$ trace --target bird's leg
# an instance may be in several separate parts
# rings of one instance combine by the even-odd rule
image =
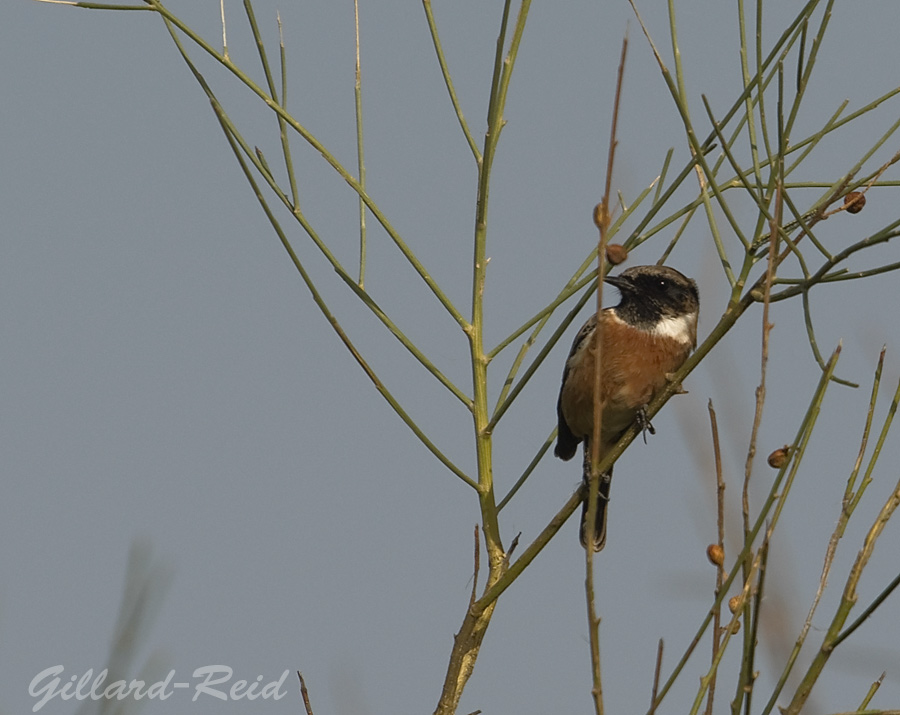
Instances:
[[[585,499],[587,498],[587,489],[590,482],[591,468],[590,446],[586,439],[584,445],[582,494]],[[611,481],[612,469],[610,469],[605,472],[601,472],[599,476],[599,491],[600,503],[604,502],[609,500],[609,485]]]
[[[647,405],[643,405],[638,408],[635,418],[637,424],[642,433],[643,438],[645,445],[647,442],[647,433],[655,435],[655,429],[651,423],[648,415],[647,414]]]

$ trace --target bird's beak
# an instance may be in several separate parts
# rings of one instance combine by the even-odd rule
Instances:
[[[626,277],[622,275],[615,276],[606,276],[604,279],[605,282],[621,290],[626,289],[631,286],[631,281]]]

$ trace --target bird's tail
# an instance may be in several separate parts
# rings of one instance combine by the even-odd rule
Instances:
[[[588,499],[588,488],[590,477],[590,454],[586,441],[585,446],[584,470],[583,475],[583,501],[580,531],[580,538],[582,546],[586,549],[590,545],[596,553],[604,549],[606,538],[606,516],[609,499],[612,473],[612,468],[607,472],[600,474],[599,478],[597,507],[593,533],[589,540],[587,531]]]

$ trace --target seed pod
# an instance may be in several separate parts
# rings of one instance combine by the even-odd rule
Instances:
[[[596,227],[600,229],[603,224],[607,216],[604,204],[601,202],[596,204],[593,210],[593,221]]]
[[[789,456],[790,449],[788,445],[782,447],[775,450],[768,456],[767,461],[768,465],[774,469],[781,469],[787,460]]]
[[[628,253],[626,248],[620,244],[608,244],[606,247],[606,259],[609,264],[614,265],[618,265],[624,262],[628,257]]]
[[[740,608],[741,604],[741,596],[735,596],[729,599],[728,605],[730,612],[734,613]]]
[[[850,192],[844,196],[844,208],[848,213],[853,214],[859,213],[864,207],[866,203],[866,198],[864,194],[860,192]]]
[[[721,567],[724,562],[724,549],[718,544],[710,544],[707,548],[707,556],[710,562],[717,567]]]

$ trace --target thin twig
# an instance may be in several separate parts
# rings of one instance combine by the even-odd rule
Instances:
[[[716,578],[715,595],[717,599],[721,591],[725,576],[724,571],[724,502],[725,484],[723,476],[719,436],[715,410],[711,398],[708,404],[714,453],[716,482],[717,524],[717,538],[718,554],[715,562],[716,570]],[[712,660],[715,662],[721,643],[721,601],[714,611],[712,635]],[[706,710],[706,715],[712,715],[716,684],[717,671],[713,671],[709,685]]]
[[[852,624],[846,627],[834,641],[832,644],[833,649],[853,633],[891,594],[900,584],[900,574],[898,574],[890,583],[873,601]]]
[[[470,607],[476,601],[477,595],[477,588],[480,565],[480,552],[479,529],[478,525],[476,523],[474,530],[474,567],[472,583],[472,590],[470,596]]]
[[[361,84],[360,40],[359,23],[359,0],[354,0],[355,22],[355,84],[354,89],[357,138],[357,150],[359,185],[364,193],[366,189],[366,179],[364,155],[363,124]],[[359,277],[358,284],[360,288],[364,288],[366,265],[366,205],[360,195],[359,202]]]
[[[504,559],[508,566],[509,560],[515,551],[518,546],[522,533],[521,531],[516,534],[516,536],[511,540],[510,545],[505,554]]]
[[[431,5],[431,0],[423,0],[423,5],[436,54],[447,89],[456,115],[465,138],[475,159],[476,163],[480,163],[482,155],[470,131],[457,96],[455,90],[440,41]]]
[[[883,345],[877,365],[869,404],[858,454],[847,483],[843,501],[843,510],[847,511],[854,498],[856,483],[868,443],[869,436],[873,419],[878,390],[880,383],[887,347]]]
[[[742,491],[742,508],[744,539],[747,544],[750,537],[749,483],[751,478],[766,394],[766,380],[769,352],[769,337],[773,325],[769,320],[769,314],[771,287],[775,274],[778,249],[779,228],[781,224],[783,203],[782,198],[783,189],[781,171],[783,171],[783,136],[779,130],[779,155],[776,160],[775,197],[775,208],[769,224],[770,231],[768,257],[763,292],[762,334],[760,360],[760,381],[756,391],[756,403],[752,428],[747,453]],[[744,648],[740,676],[736,688],[737,692],[732,703],[732,713],[740,713],[740,705],[745,697],[749,699],[753,681],[752,676],[752,663],[756,645],[750,634],[750,601],[744,600]],[[748,579],[750,565],[746,560],[743,565],[744,579]],[[779,102],[779,127],[781,127],[781,106]]]
[[[660,637],[658,644],[657,654],[651,693],[651,708],[648,715],[652,715],[655,713],[657,704],[657,698],[661,673],[662,661],[664,646],[664,640]]]
[[[155,8],[145,5],[136,6],[89,2],[82,2],[75,0],[36,0],[43,3],[65,5],[87,9],[116,10],[136,10],[155,11]]]
[[[509,502],[533,472],[556,438],[556,428],[554,428],[549,436],[541,446],[529,464],[518,479],[503,498],[498,502],[497,507],[498,512],[502,510]],[[506,555],[509,556],[509,550]]]
[[[299,679],[301,696],[302,698],[307,715],[313,715],[313,711],[311,705],[307,688],[303,677],[300,671],[298,669],[297,674]]]
[[[226,29],[226,21],[224,0],[220,0],[220,12],[222,28],[222,41],[223,51],[222,53],[224,58],[229,59]]]
[[[881,675],[877,680],[873,682],[859,707],[859,710],[865,710],[883,682],[886,675],[886,671],[883,671]]]
[[[606,249],[610,219],[610,202],[617,136],[617,127],[628,43],[627,32],[623,39],[617,78],[608,151],[605,188],[602,200],[595,212],[595,219],[599,232],[597,263],[597,327],[593,335],[594,364],[593,387],[593,429],[590,444],[590,471],[586,498],[588,507],[583,529],[586,535],[585,562],[585,580],[592,675],[592,695],[596,715],[603,715],[604,711],[599,639],[600,618],[597,614],[595,599],[593,566],[595,554],[592,544],[597,515],[598,487],[601,476],[599,468],[603,403],[601,386],[602,374],[602,293]]]
[[[750,715],[753,692],[753,686],[758,674],[755,670],[756,646],[758,639],[761,609],[765,599],[765,581],[767,569],[770,539],[770,530],[767,529],[758,553],[760,567],[756,579],[756,587],[753,592],[751,615],[747,630],[746,637],[751,645],[747,658],[748,681],[744,686],[746,697],[744,701],[744,709],[745,715]]]
[[[280,118],[279,123],[283,154],[291,192],[291,209],[296,215],[300,210],[299,193],[295,170],[290,148],[290,138],[287,131],[287,124]],[[279,37],[279,48],[281,83],[281,104],[285,109],[287,105],[287,90],[288,86],[286,49],[284,39],[283,26],[280,13],[276,12],[276,20]]]

